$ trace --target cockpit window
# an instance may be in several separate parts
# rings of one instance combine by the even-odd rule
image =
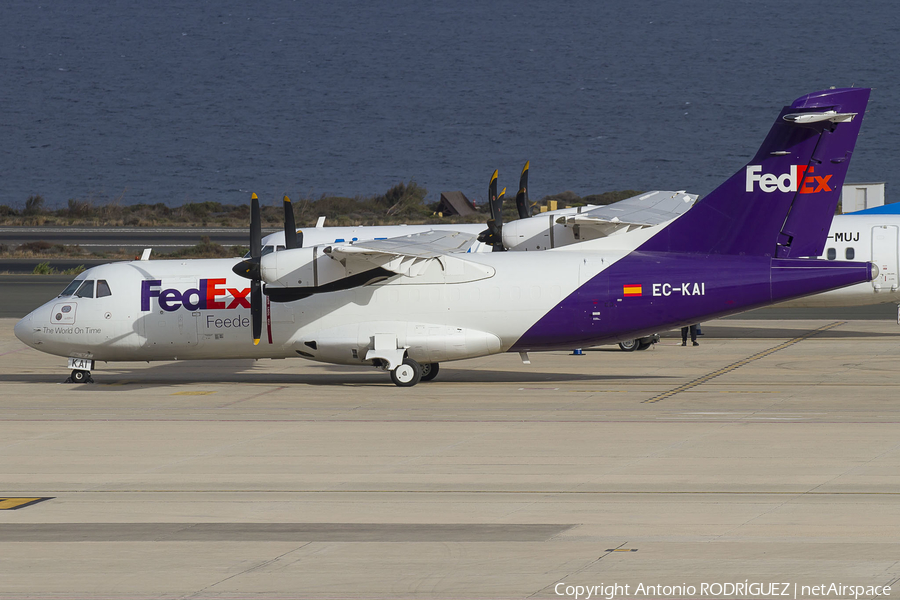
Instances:
[[[97,298],[107,297],[112,295],[110,288],[106,280],[97,280]]]
[[[261,248],[261,257],[271,253],[275,251],[280,251],[285,249],[285,246],[281,245],[274,246],[270,245],[266,245]],[[251,256],[250,252],[247,252],[242,258],[250,258]]]
[[[75,294],[77,297],[86,298],[94,298],[94,280],[85,280],[79,288]]]
[[[69,284],[63,291],[60,295],[60,297],[69,296],[73,295],[75,292],[83,282],[83,279],[76,279]]]

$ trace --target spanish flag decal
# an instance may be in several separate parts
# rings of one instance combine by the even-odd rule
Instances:
[[[642,285],[623,285],[623,292],[625,297],[636,296],[642,296]]]

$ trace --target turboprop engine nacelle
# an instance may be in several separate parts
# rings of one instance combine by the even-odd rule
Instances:
[[[579,240],[575,234],[575,229],[555,222],[562,212],[575,213],[575,208],[567,211],[555,211],[551,213],[544,213],[528,218],[512,221],[503,225],[502,232],[502,240],[504,247],[508,250],[543,250],[571,244]]]
[[[275,287],[318,287],[344,278],[350,274],[341,263],[325,255],[319,246],[282,250],[265,255],[260,260],[260,277],[267,285]]]

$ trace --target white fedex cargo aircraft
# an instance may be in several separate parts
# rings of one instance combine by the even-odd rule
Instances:
[[[395,384],[405,387],[436,376],[439,362],[510,351],[523,353],[610,343],[870,280],[878,274],[873,264],[797,258],[821,253],[870,91],[854,88],[810,93],[784,108],[752,162],[678,218],[638,230],[538,252],[469,252],[475,236],[457,231],[434,231],[392,239],[300,247],[292,221],[285,224],[287,249],[262,256],[257,202],[251,212],[251,257],[243,259],[138,261],[97,266],[79,275],[60,297],[35,310],[16,325],[16,336],[34,348],[68,358],[74,381],[86,381],[96,361],[299,357],[341,364],[369,365],[388,370]],[[481,242],[506,247],[507,233],[495,219]]]

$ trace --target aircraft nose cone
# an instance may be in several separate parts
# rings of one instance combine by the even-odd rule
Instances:
[[[32,322],[33,316],[30,314],[18,321],[14,328],[14,332],[17,338],[24,343],[31,346],[32,336]]]

